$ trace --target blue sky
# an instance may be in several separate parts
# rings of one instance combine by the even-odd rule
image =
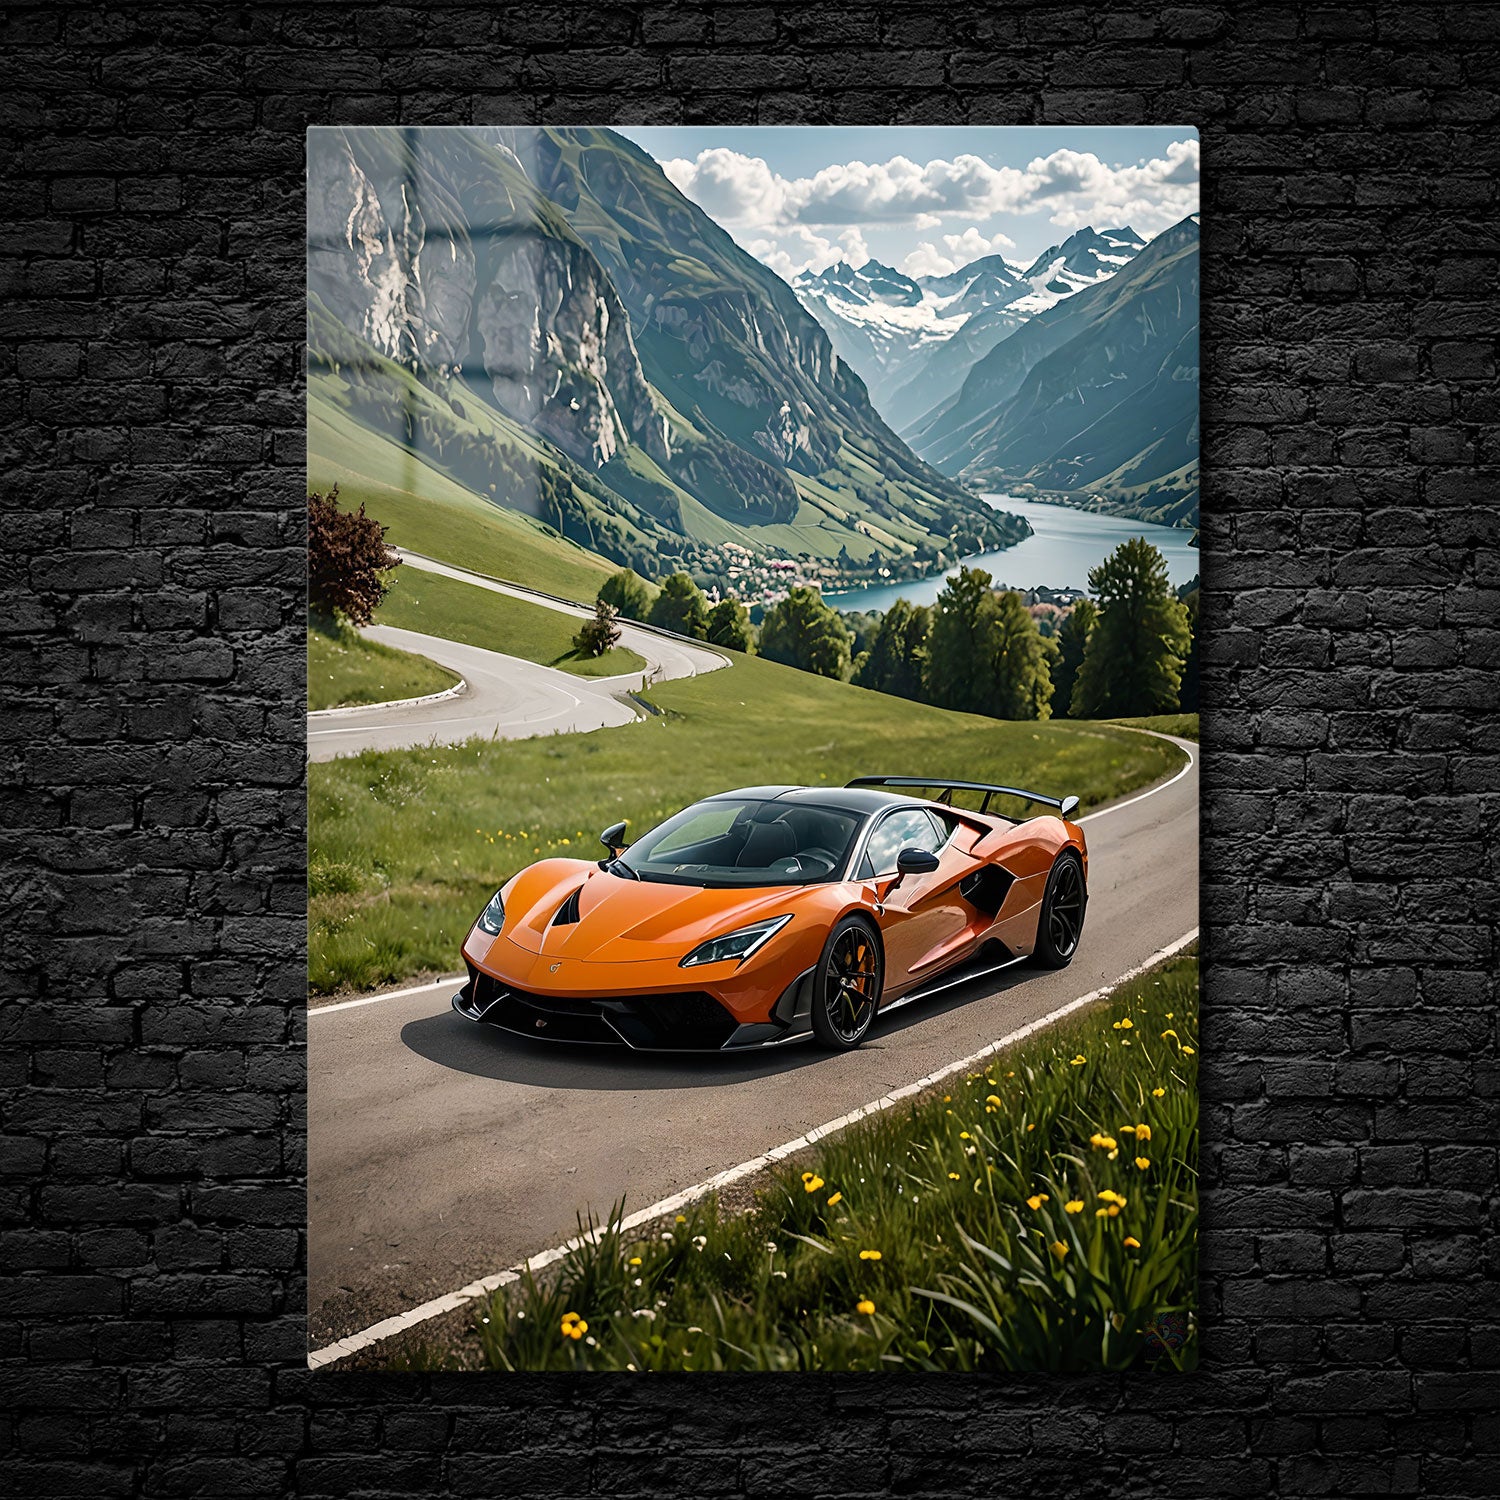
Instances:
[[[857,265],[871,256],[912,274],[941,274],[980,256],[997,252],[1023,264],[1086,223],[1100,229],[1128,224],[1148,239],[1198,209],[1198,141],[1190,127],[616,127],[660,162],[670,179],[755,254],[787,278],[804,269],[819,270],[841,258]]]

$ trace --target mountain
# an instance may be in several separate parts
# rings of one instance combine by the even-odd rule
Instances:
[[[1024,521],[991,513],[977,498],[918,459],[874,411],[864,385],[788,288],[675,189],[648,155],[609,131],[495,127],[475,130],[317,129],[309,134],[309,398],[408,450],[480,496],[530,514],[595,551],[654,575],[685,562],[708,572],[722,544],[735,541],[760,554],[904,561],[950,551],[956,535],[1002,546],[1027,534]]]
[[[1028,321],[975,365],[957,393],[907,433],[917,450],[946,472],[989,487],[1020,486],[1067,494],[1077,503],[1141,518],[1196,525],[1198,493],[1198,358],[1199,226],[1195,215],[1161,234],[1111,279],[1088,285]]]
[[[945,275],[911,278],[872,259],[857,269],[840,262],[820,273],[802,273],[792,284],[798,296],[826,330],[836,351],[864,377],[872,401],[900,431],[957,391],[972,366],[1024,322],[1086,286],[1115,274],[1144,244],[1131,228],[1097,231],[1087,227],[1046,250],[1027,267],[1015,266],[999,255],[986,256]]]

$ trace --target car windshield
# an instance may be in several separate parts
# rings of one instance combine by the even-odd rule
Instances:
[[[844,809],[780,800],[724,798],[694,804],[644,835],[617,861],[639,879],[708,887],[802,886],[836,878],[844,869],[852,843],[866,815]]]

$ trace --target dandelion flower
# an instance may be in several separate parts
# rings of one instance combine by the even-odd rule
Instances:
[[[863,1298],[856,1305],[856,1311],[863,1315],[873,1315],[875,1311],[875,1304],[868,1298]]]
[[[1075,1199],[1068,1201],[1065,1205],[1065,1211],[1070,1214],[1076,1214],[1082,1211],[1085,1205],[1082,1200]]]

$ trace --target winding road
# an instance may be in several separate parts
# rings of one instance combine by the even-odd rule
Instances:
[[[556,1245],[575,1233],[579,1213],[604,1213],[623,1196],[628,1211],[654,1203],[936,1071],[1118,978],[1198,926],[1198,772],[1195,745],[1176,740],[1188,762],[1174,777],[1085,817],[1092,875],[1088,919],[1078,955],[1065,971],[1012,970],[897,1010],[853,1053],[830,1055],[809,1044],[736,1057],[666,1056],[551,1046],[474,1026],[449,1009],[457,980],[314,1009],[309,1014],[309,1336],[314,1350]]]
[[[629,722],[641,714],[621,696],[649,683],[695,676],[727,666],[727,658],[715,650],[653,628],[621,620],[621,643],[645,659],[646,671],[608,678],[586,678],[502,653],[396,627],[371,625],[364,632],[369,639],[429,658],[462,677],[466,689],[457,695],[308,714],[308,756],[313,762],[374,750],[459,742],[471,737],[522,738],[561,732],[582,732]],[[583,620],[593,612],[589,608],[479,575],[403,550],[402,563]]]

